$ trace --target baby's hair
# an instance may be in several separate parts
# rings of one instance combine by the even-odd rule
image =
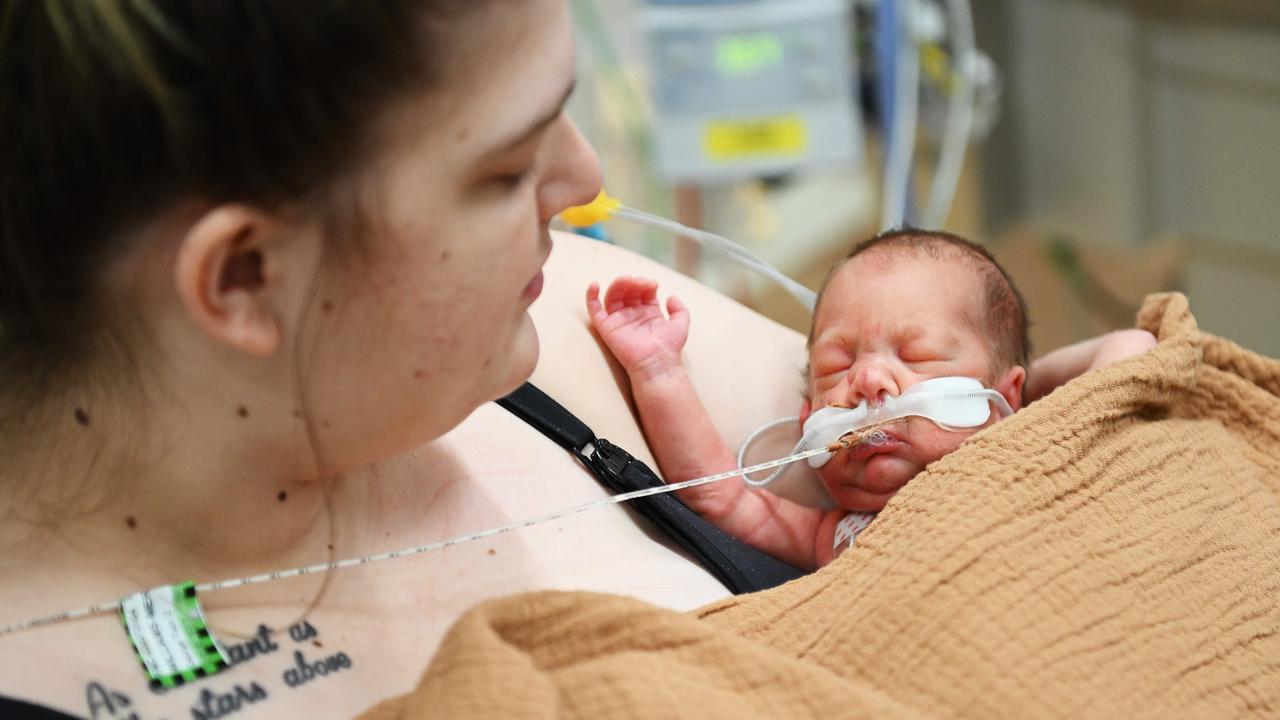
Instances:
[[[851,260],[872,251],[887,253],[898,251],[921,254],[936,260],[960,259],[968,262],[979,274],[984,290],[982,317],[976,319],[982,322],[992,345],[995,365],[992,369],[993,375],[1015,366],[1027,367],[1031,350],[1029,335],[1029,319],[1024,299],[1005,270],[986,248],[958,235],[942,231],[932,231],[903,227],[886,231],[858,243],[828,274],[819,292],[818,306],[832,277]],[[809,343],[813,339],[811,329]]]

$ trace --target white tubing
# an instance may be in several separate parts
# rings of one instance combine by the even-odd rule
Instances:
[[[657,228],[717,249],[739,264],[766,275],[777,282],[808,309],[812,312],[816,304],[816,293],[793,280],[743,247],[724,237],[708,232],[689,227],[675,221],[645,212],[626,207],[619,207],[612,216]]]
[[[761,434],[778,427],[799,422],[799,416],[790,416],[771,421],[753,431],[741,444],[737,456],[737,466],[740,470],[745,467],[745,456],[749,448]],[[771,483],[781,476],[790,466],[784,466],[779,468],[762,480],[755,480],[744,472],[742,476],[747,485],[753,487],[763,487]],[[804,442],[803,437],[791,452],[792,456],[799,451]]]
[[[484,538],[639,498],[662,494],[721,481],[749,473],[782,467],[828,451],[823,447],[754,465],[685,481],[618,494],[604,499],[570,507],[532,518],[424,545],[378,554],[264,573],[257,575],[197,584],[196,591],[200,593],[249,586],[417,555]],[[120,600],[115,600],[96,605],[32,618],[0,627],[0,636],[45,625],[116,611],[120,608]]]
[[[942,228],[947,220],[961,173],[973,124],[975,108],[973,74],[975,47],[972,12],[968,0],[947,0],[952,61],[952,87],[945,128],[939,159],[922,219],[924,227],[930,229]]]

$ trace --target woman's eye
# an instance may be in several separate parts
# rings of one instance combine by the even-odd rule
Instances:
[[[533,167],[529,167],[517,172],[503,174],[496,177],[495,182],[503,188],[507,190],[513,191],[520,188],[532,175]]]

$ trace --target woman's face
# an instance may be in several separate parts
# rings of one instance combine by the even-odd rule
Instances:
[[[527,309],[541,291],[541,268],[551,250],[548,222],[564,208],[590,201],[601,187],[600,170],[594,153],[562,110],[574,80],[572,29],[563,0],[527,0],[519,3],[491,3],[449,38],[460,46],[444,87],[395,109],[383,133],[385,149],[357,180],[366,194],[362,208],[368,226],[355,260],[328,262],[310,313],[316,318],[315,349],[303,352],[311,367],[304,381],[313,399],[313,414],[331,470],[340,470],[403,451],[443,434],[481,404],[513,390],[531,374],[538,356],[538,340]]]

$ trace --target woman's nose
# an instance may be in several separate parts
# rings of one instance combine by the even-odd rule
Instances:
[[[865,398],[870,407],[878,406],[886,396],[896,396],[900,394],[899,386],[895,379],[891,370],[882,363],[873,361],[860,364],[854,367],[850,387],[851,395],[850,402],[855,405]]]
[[[557,135],[555,143],[549,148],[548,166],[539,189],[538,200],[540,217],[545,222],[567,208],[590,203],[598,194],[602,185],[602,173],[596,153],[569,117],[565,115],[560,118],[554,131]]]

